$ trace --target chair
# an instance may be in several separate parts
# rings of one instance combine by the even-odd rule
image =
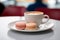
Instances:
[[[26,8],[22,6],[8,6],[8,8],[7,6],[1,16],[24,16],[24,11],[25,13]]]
[[[35,11],[40,11],[45,12],[43,13],[49,15],[51,19],[53,19],[60,20],[60,9],[54,9],[42,8],[36,8]]]

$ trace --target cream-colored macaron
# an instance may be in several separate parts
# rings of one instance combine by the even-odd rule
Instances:
[[[37,30],[37,24],[35,23],[26,23],[26,27],[25,30]]]

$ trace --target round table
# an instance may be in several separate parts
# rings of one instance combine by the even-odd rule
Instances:
[[[41,32],[31,33],[27,33],[21,32],[13,31],[8,28],[8,25],[10,22],[17,21],[25,18],[23,16],[22,18],[18,16],[12,16],[14,17],[11,16],[9,17],[0,17],[0,40],[60,40],[60,21],[51,19],[49,20],[52,20],[54,23],[55,24],[53,28],[49,30]]]

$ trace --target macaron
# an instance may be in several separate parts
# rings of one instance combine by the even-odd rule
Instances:
[[[26,27],[26,23],[24,22],[16,22],[15,24],[16,28],[20,30],[24,30]]]
[[[35,23],[26,23],[26,27],[25,30],[36,30],[37,28],[37,24]]]

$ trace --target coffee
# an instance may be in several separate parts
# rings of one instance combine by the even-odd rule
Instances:
[[[49,16],[48,15],[44,15],[44,13],[43,12],[35,11],[31,11],[29,12],[25,12],[24,14],[26,22],[33,22],[37,23],[38,26],[41,24],[47,23],[49,20]],[[44,18],[47,17],[47,19],[44,23],[42,20]]]
[[[31,15],[36,15],[43,14],[43,12],[36,11],[32,11],[30,12],[26,12],[26,14]]]

